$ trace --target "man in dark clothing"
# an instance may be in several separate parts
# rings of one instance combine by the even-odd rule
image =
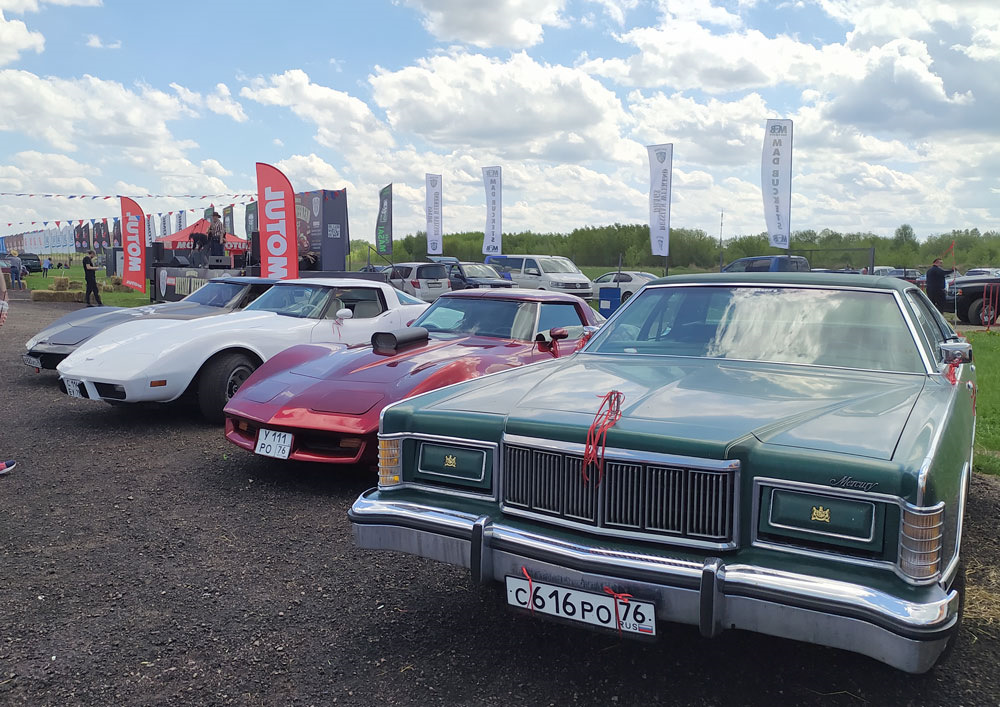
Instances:
[[[945,307],[945,284],[947,272],[941,267],[942,259],[938,258],[933,261],[932,267],[926,273],[926,292],[929,298],[939,311],[944,311]]]
[[[219,212],[213,212],[212,219],[208,232],[209,256],[223,256],[223,246],[225,239],[225,231]]]
[[[85,299],[87,306],[95,306],[90,302],[91,294],[93,294],[96,300],[97,306],[103,306],[100,296],[96,280],[96,272],[98,268],[94,263],[95,252],[91,249],[83,259],[83,265],[85,273],[86,290]]]

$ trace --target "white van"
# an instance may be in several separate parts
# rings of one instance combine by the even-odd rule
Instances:
[[[593,295],[593,284],[570,259],[561,256],[539,255],[490,255],[484,260],[502,271],[504,277],[509,276],[518,286],[526,288],[567,292],[589,300]]]

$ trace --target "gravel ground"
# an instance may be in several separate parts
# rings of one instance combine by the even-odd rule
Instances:
[[[36,374],[18,361],[25,339],[76,305],[16,302],[0,335],[0,458],[17,458],[17,470],[0,480],[4,503],[0,518],[3,590],[0,594],[0,703],[35,705],[132,705],[525,704],[679,704],[965,705],[998,704],[1000,650],[997,518],[1000,514],[1000,479],[977,476],[972,487],[964,547],[970,568],[968,614],[954,652],[926,676],[910,676],[854,654],[736,631],[708,641],[688,626],[661,626],[661,640],[650,644],[560,626],[509,613],[494,594],[472,588],[466,571],[402,555],[361,551],[353,546],[345,510],[375,480],[368,470],[332,470],[264,462],[226,443],[219,428],[205,425],[193,409],[166,405],[139,410],[70,399],[58,392],[55,373]]]

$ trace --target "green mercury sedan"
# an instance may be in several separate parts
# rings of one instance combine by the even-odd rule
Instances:
[[[487,376],[414,397],[385,408],[380,428],[379,486],[362,494],[349,511],[357,543],[366,548],[402,551],[469,568],[475,581],[498,584],[513,610],[635,637],[655,637],[666,621],[698,625],[706,637],[732,627],[854,651],[915,674],[930,669],[959,628],[964,582],[960,553],[962,520],[971,472],[977,385],[970,344],[959,338],[917,286],[897,278],[805,273],[722,274],[672,277],[653,281],[621,308],[578,354]]]

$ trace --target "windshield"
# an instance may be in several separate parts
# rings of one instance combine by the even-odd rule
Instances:
[[[413,326],[421,326],[434,333],[437,338],[450,338],[465,335],[475,335],[484,337],[530,341],[534,338],[537,303],[462,297],[444,297],[439,299],[414,322]]]
[[[622,313],[598,332],[587,348],[587,352],[663,355],[748,360],[819,365],[890,371],[924,372],[917,346],[892,293],[806,288],[679,286],[647,288],[632,298]]]
[[[331,288],[314,285],[295,284],[283,285],[279,284],[271,288],[246,307],[244,311],[267,311],[274,312],[280,315],[304,318],[318,318],[322,316],[331,293]]]
[[[468,263],[461,266],[463,267],[467,277],[500,279],[500,276],[494,268],[488,265],[473,263]]]
[[[572,262],[567,259],[549,257],[551,258],[538,258],[538,262],[542,271],[546,273],[580,273],[579,269]]]
[[[209,282],[191,294],[184,298],[184,301],[215,307],[225,307],[242,294],[246,286],[242,284],[223,282]]]

